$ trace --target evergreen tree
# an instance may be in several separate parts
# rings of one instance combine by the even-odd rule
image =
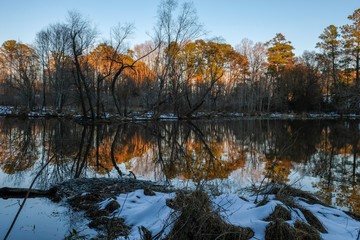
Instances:
[[[355,81],[358,88],[360,88],[359,64],[360,61],[360,9],[356,9],[353,14],[348,17],[348,19],[352,21],[352,24],[345,25],[341,27],[342,34],[343,38],[343,45],[345,54],[349,56],[352,61],[354,61],[354,67],[356,75]]]
[[[268,103],[268,112],[270,107],[272,104],[274,110],[279,111],[283,111],[288,109],[288,91],[287,87],[288,83],[283,79],[283,74],[285,70],[289,69],[293,66],[295,61],[293,52],[294,48],[291,44],[291,42],[286,40],[285,36],[281,33],[277,33],[275,37],[271,40],[266,43],[268,50],[268,73],[270,74],[271,82],[270,87],[273,88],[268,90],[272,91],[272,96],[269,96]]]
[[[273,73],[277,74],[282,71],[287,67],[293,65],[294,61],[294,52],[293,54],[294,47],[292,46],[290,41],[287,41],[284,35],[280,33],[277,33],[275,37],[271,40],[266,43],[268,47],[268,58],[269,70]]]
[[[341,52],[340,47],[340,35],[336,26],[332,25],[330,25],[324,29],[324,31],[319,37],[321,41],[317,43],[316,47],[321,49],[323,50],[323,54],[326,58],[330,60],[332,76],[332,80],[335,85],[337,85],[337,77],[338,59],[340,55]]]

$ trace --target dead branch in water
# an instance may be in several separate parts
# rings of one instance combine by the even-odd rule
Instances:
[[[50,188],[49,190],[31,189],[30,190],[27,188],[14,188],[2,187],[4,188],[0,188],[0,198],[6,199],[11,198],[25,198],[28,193],[28,198],[44,197],[51,198],[55,196],[57,189],[55,188]]]

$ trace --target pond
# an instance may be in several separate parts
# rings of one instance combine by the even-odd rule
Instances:
[[[89,126],[80,125],[72,121],[57,119],[46,119],[21,120],[14,118],[0,119],[0,142],[1,146],[0,173],[0,187],[28,187],[42,168],[33,188],[46,189],[55,184],[71,178],[94,177],[117,177],[127,176],[169,183],[179,187],[193,187],[202,183],[215,192],[239,192],[241,188],[272,182],[285,182],[305,190],[316,193],[327,203],[344,210],[348,210],[360,214],[360,164],[359,160],[360,140],[360,122],[356,120],[268,120],[252,119],[248,120],[178,121],[143,122]],[[9,226],[12,219],[5,206],[17,205],[13,200],[1,200],[1,212],[6,212],[8,219],[4,226]],[[50,210],[49,215],[58,214],[61,222],[69,214],[63,209]],[[0,228],[0,236],[4,235],[4,229]],[[31,224],[26,228],[34,230]]]

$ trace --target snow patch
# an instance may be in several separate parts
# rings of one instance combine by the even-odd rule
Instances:
[[[7,106],[0,106],[0,115],[8,115],[12,114],[13,110],[13,107]]]
[[[160,232],[164,228],[165,230],[160,237],[165,237],[170,231],[172,226],[170,220],[174,211],[166,205],[166,199],[170,199],[175,197],[175,193],[164,193],[156,192],[156,196],[145,196],[143,189],[125,194],[120,194],[116,199],[121,207],[113,215],[124,218],[126,223],[132,227],[131,232],[127,239],[140,239],[139,227],[144,226],[154,235]],[[266,196],[269,200],[265,205],[259,206],[255,203],[255,197],[248,195],[244,199],[235,194],[222,194],[218,196],[211,196],[211,200],[214,208],[226,222],[238,226],[251,228],[254,232],[254,237],[251,239],[265,239],[265,231],[266,227],[269,222],[264,221],[274,210],[277,205],[284,205],[279,201],[275,200],[273,195]],[[322,239],[338,240],[336,239],[352,239],[357,240],[360,229],[360,223],[349,216],[340,210],[316,204],[312,205],[305,202],[298,198],[296,198],[297,203],[302,207],[311,211],[323,224],[329,233],[321,234]],[[291,211],[292,220],[286,222],[293,224],[297,218],[306,221],[300,210],[287,208]],[[108,199],[100,203],[100,207],[104,208],[111,199]]]
[[[166,193],[156,192],[156,195],[152,196],[148,196],[144,195],[144,190],[138,190],[125,194],[121,194],[117,197],[117,201],[120,205],[120,209],[115,212],[114,215],[125,219],[125,223],[132,227],[130,234],[127,238],[119,238],[122,239],[140,239],[139,226],[144,226],[145,227],[154,234],[159,233],[167,223],[173,210],[166,205],[166,199],[174,198],[176,193]],[[100,205],[103,209],[110,200],[104,200]],[[165,230],[163,234],[165,234],[164,236],[172,229],[168,226]]]

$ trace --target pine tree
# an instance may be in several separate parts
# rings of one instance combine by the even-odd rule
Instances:
[[[294,48],[291,44],[291,42],[286,40],[285,36],[281,33],[277,33],[275,37],[271,40],[266,43],[266,45],[268,48],[268,72],[270,76],[270,80],[271,82],[269,91],[273,93],[268,97],[268,111],[270,110],[270,106],[273,105],[274,109],[282,111],[287,109],[288,94],[287,93],[287,83],[282,77],[285,70],[291,68],[294,64],[295,61],[293,52]]]
[[[340,55],[341,52],[340,47],[340,35],[336,26],[332,25],[330,25],[324,29],[324,31],[319,37],[322,41],[317,43],[316,47],[322,49],[323,51],[323,55],[325,58],[330,60],[331,65],[332,79],[334,84],[337,85],[337,77],[338,59]]]
[[[343,45],[345,54],[349,55],[349,56],[355,63],[354,70],[355,68],[356,76],[355,80],[357,88],[360,88],[359,64],[360,60],[360,9],[356,9],[352,15],[348,16],[348,19],[352,21],[352,24],[348,24],[341,27],[341,30],[343,38]]]
[[[277,75],[287,67],[292,66],[294,62],[294,52],[293,54],[294,47],[292,46],[290,41],[287,41],[284,35],[280,33],[277,33],[275,37],[271,40],[266,43],[268,47],[268,58],[269,70],[273,73]]]

